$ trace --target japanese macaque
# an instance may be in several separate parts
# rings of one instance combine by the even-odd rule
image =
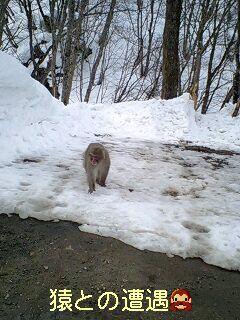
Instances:
[[[86,150],[84,156],[84,167],[86,171],[89,188],[88,192],[91,193],[96,190],[95,189],[95,185],[96,183],[104,187],[106,186],[105,182],[107,177],[110,166],[110,159],[109,154],[107,150],[102,144],[98,143],[91,143]]]

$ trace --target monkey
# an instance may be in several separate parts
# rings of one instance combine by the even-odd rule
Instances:
[[[92,193],[92,192],[97,190],[95,190],[95,185],[96,183],[103,187],[107,187],[106,186],[105,182],[109,171],[110,165],[110,159],[109,154],[107,150],[102,144],[98,143],[90,143],[86,150],[84,154],[84,163],[83,163],[87,176],[88,183],[89,187],[88,193]]]

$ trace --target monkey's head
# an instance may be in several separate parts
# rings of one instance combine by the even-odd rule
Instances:
[[[98,147],[94,149],[93,152],[89,153],[90,159],[90,163],[91,161],[92,166],[96,166],[99,162],[100,160],[105,158],[105,156],[104,152],[100,147],[99,149]]]
[[[192,310],[192,298],[190,294],[187,290],[183,289],[177,289],[171,294],[170,305],[170,310],[174,311],[178,311],[181,310],[188,311]]]

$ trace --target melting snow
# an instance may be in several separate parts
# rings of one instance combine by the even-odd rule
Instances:
[[[200,257],[206,262],[230,269],[240,270],[240,186],[239,155],[221,155],[186,150],[184,146],[186,141],[216,148],[240,150],[240,119],[231,119],[230,114],[230,107],[221,113],[203,116],[193,111],[192,103],[187,94],[173,100],[163,101],[154,99],[147,101],[100,105],[74,104],[66,108],[58,101],[52,98],[46,89],[30,77],[26,69],[6,54],[0,53],[0,67],[2,71],[0,77],[0,179],[1,183],[0,204],[0,213],[18,213],[22,218],[33,217],[43,220],[63,219],[78,222],[81,230],[119,239],[140,249],[147,249],[187,257]],[[89,195],[82,163],[82,153],[91,141],[100,141],[109,149],[112,162],[107,188],[98,187],[94,194]]]

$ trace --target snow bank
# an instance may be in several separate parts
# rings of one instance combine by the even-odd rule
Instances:
[[[150,140],[166,142],[176,142],[183,139],[186,134],[191,130],[196,127],[194,117],[192,110],[192,106],[187,93],[181,97],[168,101],[162,101],[154,99],[147,101],[126,102],[115,104],[98,104],[94,105],[78,104],[71,105],[74,110],[73,114],[79,119],[82,119],[82,128],[90,133],[95,132],[102,135],[109,135],[122,138],[131,138],[145,140]]]
[[[12,57],[0,51],[0,66],[1,70],[0,81],[0,93],[1,97],[0,104],[0,160],[9,160],[23,155],[24,154],[42,153],[45,148],[52,146],[56,147],[64,138],[61,128],[64,124],[63,118],[65,113],[62,104],[53,98],[46,88],[30,77],[28,70]]]
[[[75,103],[66,108],[62,103],[52,97],[47,89],[31,78],[27,69],[11,56],[0,52],[0,67],[2,71],[0,77],[0,92],[1,96],[0,107],[0,146],[1,150],[0,159],[8,159],[33,153],[40,154],[47,148],[61,148],[67,145],[70,140],[75,137],[75,146],[82,142],[82,138],[90,141],[98,136],[126,138],[173,143],[188,141],[197,144],[212,147],[216,149],[231,149],[240,151],[240,117],[232,119],[230,115],[230,107],[225,109],[221,112],[204,116],[194,112],[192,102],[187,94],[175,99],[166,101],[153,99],[148,101],[127,102],[116,104],[95,104]]]
[[[0,178],[1,182],[0,205],[0,212],[18,214],[23,218],[30,216],[43,220],[62,219],[78,222],[82,230],[114,237],[139,248],[179,255],[183,257],[200,257],[206,262],[230,269],[240,270],[240,244],[239,189],[239,156],[232,157],[200,153],[180,149],[170,145],[163,145],[162,142],[192,141],[201,145],[236,149],[240,150],[240,119],[232,119],[228,114],[229,108],[216,115],[211,114],[204,117],[194,112],[192,103],[187,94],[175,99],[166,101],[155,100],[98,105],[81,103],[73,104],[66,108],[58,101],[52,98],[47,90],[31,78],[26,69],[12,58],[0,52],[0,95]],[[87,194],[86,180],[81,161],[83,151],[90,141],[99,141],[105,144],[110,151],[112,163],[107,188],[97,188],[97,192],[91,195]]]

